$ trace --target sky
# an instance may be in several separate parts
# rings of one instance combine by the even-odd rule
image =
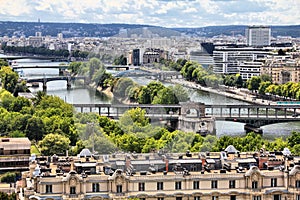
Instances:
[[[216,25],[300,25],[300,0],[0,0],[0,21],[23,21],[37,22],[39,18],[41,22],[57,22],[66,23],[70,22],[81,23],[97,23],[101,24],[114,23],[141,24],[153,25],[167,27],[200,27]]]

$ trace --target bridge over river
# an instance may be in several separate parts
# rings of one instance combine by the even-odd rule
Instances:
[[[260,127],[265,125],[284,122],[300,121],[300,114],[298,118],[298,109],[300,109],[300,105],[220,105],[208,105],[200,103],[184,103],[172,105],[134,104],[129,105],[121,104],[72,104],[78,112],[96,112],[100,115],[116,119],[122,116],[125,111],[129,109],[139,107],[146,110],[146,116],[153,120],[166,120],[172,122],[175,126],[177,121],[182,121],[181,125],[188,121],[192,124],[189,126],[194,127],[193,131],[198,131],[199,126],[204,125],[208,123],[212,123],[211,120],[228,121],[245,123],[245,131],[252,131],[262,133]]]
[[[83,80],[83,81],[85,85],[86,79],[86,77],[84,76],[57,76],[53,77],[48,77],[34,78],[26,79],[27,84],[28,83],[32,83],[39,82],[43,83],[43,90],[46,90],[47,86],[47,82],[54,81],[63,80],[67,81],[67,88],[71,88],[71,81],[78,80]]]

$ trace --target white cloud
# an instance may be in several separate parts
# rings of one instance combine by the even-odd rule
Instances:
[[[0,0],[1,9],[0,10],[0,16],[8,17],[8,18],[22,16],[20,15],[26,14],[26,15],[30,14],[31,10],[31,9],[26,0],[16,0],[14,1]],[[0,17],[1,20],[2,17]]]
[[[139,23],[163,26],[172,27],[198,27],[208,25],[251,24],[284,25],[293,24],[300,24],[300,15],[298,14],[300,9],[300,0],[41,0],[37,1],[27,0],[16,0],[12,1],[6,0],[0,0],[1,9],[0,10],[0,20],[21,21],[34,21],[40,17],[42,21],[61,22],[78,22],[101,23]]]

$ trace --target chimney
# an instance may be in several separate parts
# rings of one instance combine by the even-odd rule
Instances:
[[[167,158],[165,160],[166,172],[168,172],[168,166],[169,162]]]

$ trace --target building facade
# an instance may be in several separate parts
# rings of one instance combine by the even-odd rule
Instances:
[[[249,26],[246,30],[247,45],[252,46],[269,46],[271,43],[271,28],[268,26]]]
[[[0,141],[0,171],[4,172],[7,171],[21,171],[28,170],[29,166],[28,167],[29,162],[31,143],[28,138],[1,138]]]
[[[220,47],[215,49],[213,53],[214,65],[213,69],[215,73],[228,74],[233,74],[240,73],[240,67],[241,63],[246,62],[254,62],[258,60],[262,59],[270,55],[270,52],[262,49],[263,48],[238,48],[224,47]]]
[[[266,59],[265,64],[261,67],[261,74],[265,74],[269,75],[272,79],[272,83],[283,84],[289,82],[299,82],[300,80],[300,59],[288,59],[281,57],[277,58]]]
[[[254,76],[260,76],[260,72],[263,62],[255,61],[245,61],[240,63],[240,70],[239,68],[240,74],[243,80],[247,80],[253,77]]]
[[[300,196],[300,172],[299,159],[287,156],[277,157],[273,154],[259,156],[255,153],[247,153],[229,152],[194,154],[190,153],[182,154],[162,154],[158,153],[146,154],[120,154],[108,155],[96,161],[89,159],[84,162],[75,159],[63,160],[64,163],[68,162],[73,163],[69,167],[62,170],[59,160],[46,168],[40,168],[38,162],[31,163],[29,172],[22,173],[22,187],[18,188],[20,200],[76,200],[82,199],[86,200],[119,199],[166,200],[268,200],[298,200]]]

